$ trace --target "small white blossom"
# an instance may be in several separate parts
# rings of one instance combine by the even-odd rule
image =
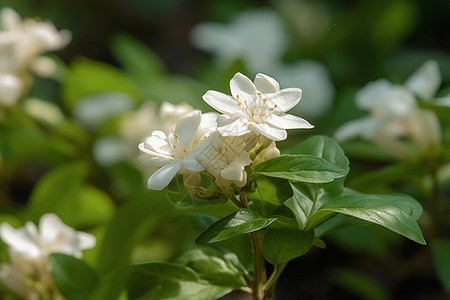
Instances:
[[[419,107],[415,94],[427,101],[431,101],[440,84],[440,75],[437,64],[429,60],[406,80],[405,86],[392,84],[386,80],[382,79],[369,83],[356,94],[356,104],[360,109],[369,111],[371,113],[366,117],[348,122],[339,128],[335,133],[335,139],[342,141],[359,136],[371,140],[387,152],[399,158],[407,158],[417,155],[417,151],[424,153],[441,142],[441,132],[439,121],[433,112]],[[412,149],[399,138],[407,138],[415,145],[416,150]]]
[[[13,105],[17,102],[21,95],[23,90],[24,85],[22,80],[16,76],[11,74],[5,73],[0,73],[0,104],[3,106],[9,106]]]
[[[40,299],[40,296],[50,299],[63,299],[55,289],[51,273],[51,267],[48,257],[51,253],[62,253],[80,258],[82,255],[81,251],[87,249],[94,247],[96,243],[95,237],[87,233],[77,231],[63,223],[55,214],[50,213],[42,216],[38,228],[33,222],[27,222],[24,227],[16,229],[6,223],[2,223],[0,227],[0,235],[2,239],[9,247],[10,263],[2,263],[0,266],[0,279],[7,288],[28,300]]]
[[[214,131],[216,127],[216,114],[204,114],[202,115],[200,111],[196,110],[179,119],[173,131],[168,134],[161,131],[153,131],[151,136],[147,138],[144,142],[139,144],[139,148],[143,154],[141,155],[140,160],[146,165],[155,171],[148,181],[148,189],[161,190],[167,186],[177,173],[195,176],[198,182],[200,179],[200,174],[194,174],[205,169],[196,159],[194,150],[199,142],[207,137],[209,133]]]
[[[58,31],[52,23],[40,21],[33,19],[28,19],[22,20],[18,14],[10,8],[3,8],[0,15],[3,31],[0,32],[0,71],[18,74],[25,71],[28,67],[32,65],[37,56],[45,52],[58,50],[67,45],[71,39],[71,33],[66,30]]]
[[[251,133],[242,136],[234,137],[228,137],[224,138],[219,132],[212,132],[197,148],[197,160],[204,168],[206,173],[212,176],[216,185],[221,188],[227,193],[233,189],[232,184],[238,187],[243,187],[247,181],[247,174],[244,168],[252,163],[248,150],[254,147],[257,142],[258,138],[255,134]]]
[[[10,8],[3,8],[0,13],[0,103],[6,106],[14,105],[24,93],[30,83],[29,76],[30,70],[37,70],[39,74],[49,76],[51,72],[55,71],[55,63],[48,58],[44,59],[37,56],[50,51],[58,50],[68,44],[71,38],[71,33],[66,30],[58,31],[52,23],[48,22],[39,21],[35,19],[26,19],[22,20],[18,14]]]
[[[276,12],[272,10],[264,9],[262,10],[250,10],[240,14],[229,24],[209,23],[203,23],[195,27],[192,32],[192,40],[195,46],[206,51],[213,53],[219,64],[226,65],[231,63],[236,60],[241,59],[245,65],[250,71],[255,73],[259,70],[268,71],[272,69],[281,59],[287,48],[288,41],[282,20]]]
[[[296,106],[300,101],[302,94],[302,90],[297,88],[289,88],[280,90],[278,82],[266,75],[260,73],[256,75],[254,82],[239,72],[230,81],[231,96],[215,91],[207,91],[203,97],[204,101],[212,107],[224,114],[218,118],[218,130],[224,136],[240,136],[254,131],[276,141],[280,141],[286,139],[287,135],[286,129],[309,128],[313,127],[310,123],[299,117],[284,113]]]
[[[9,247],[9,252],[20,254],[27,257],[34,258],[45,257],[52,253],[59,252],[77,257],[81,257],[81,250],[88,249],[94,247],[96,242],[95,237],[87,233],[77,231],[63,223],[55,214],[50,213],[42,216],[39,223],[39,229],[33,222],[27,222],[24,227],[15,229],[10,225],[6,223],[1,224],[0,229],[0,235],[2,239]]]

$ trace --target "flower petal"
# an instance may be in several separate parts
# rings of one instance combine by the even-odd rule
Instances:
[[[258,73],[255,78],[254,83],[258,91],[262,92],[263,93],[275,93],[279,91],[280,89],[279,83],[274,79],[271,77],[261,73]]]
[[[265,94],[265,95],[269,102],[269,106],[276,106],[275,111],[281,112],[285,112],[293,108],[299,103],[302,96],[302,90],[298,88],[287,88],[275,93]]]
[[[178,135],[177,140],[185,147],[191,146],[196,134],[201,121],[201,113],[199,110],[195,110],[179,119],[176,125],[175,129],[174,134]]]
[[[212,107],[218,111],[224,114],[232,115],[241,112],[241,108],[236,104],[238,103],[237,99],[236,99],[231,96],[217,91],[209,90],[202,97],[205,102]]]
[[[58,216],[52,213],[47,213],[41,217],[39,223],[39,227],[40,241],[44,244],[51,244],[55,242],[59,238],[67,239],[69,233],[70,235],[71,228],[62,222]]]
[[[233,162],[226,166],[220,173],[220,174],[224,179],[231,180],[242,181],[243,177],[244,166],[238,162],[234,161]]]
[[[438,65],[436,61],[431,60],[426,62],[416,70],[413,74],[409,76],[404,85],[415,93],[420,97],[424,99],[431,99],[436,93],[438,89],[441,84],[441,76]]]
[[[162,147],[157,150],[156,149],[150,150],[152,149],[147,148],[145,143],[140,143],[138,146],[139,150],[143,152],[145,156],[146,155],[155,156],[166,158],[170,158],[172,154],[172,150],[167,143],[167,146]]]
[[[149,179],[147,185],[149,189],[156,190],[161,190],[165,188],[171,181],[177,173],[179,170],[181,166],[181,160],[177,159],[178,160],[175,160],[171,163],[161,168],[154,173]]]
[[[0,227],[0,235],[3,241],[10,247],[12,251],[16,251],[22,253],[32,256],[38,256],[40,253],[39,247],[36,243],[37,236],[31,236],[36,234],[37,232],[36,226],[30,222],[28,226],[29,227],[35,226],[33,230],[28,230],[24,228],[26,227],[15,229],[7,223],[2,223]]]
[[[239,118],[237,118],[225,125],[218,127],[218,130],[222,136],[239,136],[243,135],[252,131],[253,130],[249,127],[249,123],[243,119]]]
[[[96,240],[95,236],[92,235],[85,232],[82,232],[78,231],[77,234],[77,238],[78,248],[81,250],[94,248],[96,244]]]
[[[233,77],[230,82],[230,87],[231,93],[233,97],[238,99],[242,102],[247,101],[248,105],[250,106],[255,102],[257,94],[256,88],[253,82],[249,78],[242,74],[238,72]]]
[[[270,139],[275,141],[279,141],[284,140],[287,138],[287,133],[285,129],[282,129],[278,128],[266,123],[257,124],[253,123],[251,123],[253,129]]]
[[[280,115],[272,114],[265,122],[282,129],[298,129],[302,128],[306,129],[313,128],[314,126],[304,119],[293,115],[288,114],[284,114]]]
[[[361,136],[369,138],[374,134],[381,124],[380,120],[375,119],[371,118],[363,118],[359,119],[353,120],[346,123],[336,130],[334,137],[337,141],[342,141]]]
[[[199,172],[204,170],[204,167],[197,161],[196,156],[196,151],[193,152],[191,151],[190,155],[186,157],[182,160],[182,164],[183,168],[189,171],[194,172]]]
[[[145,154],[142,155],[138,157],[138,159],[140,162],[149,167],[154,168],[158,168],[171,163],[174,159],[171,157],[153,156]]]

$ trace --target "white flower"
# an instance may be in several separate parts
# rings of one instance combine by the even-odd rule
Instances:
[[[6,223],[1,224],[0,229],[0,235],[2,239],[9,247],[10,252],[19,254],[27,257],[34,258],[45,257],[52,253],[58,252],[81,258],[81,250],[88,249],[94,247],[96,242],[95,237],[85,232],[79,232],[66,225],[54,214],[49,213],[42,216],[39,223],[39,229],[33,222],[27,222],[24,227],[15,229],[10,225]]]
[[[13,292],[22,297],[28,300],[37,300],[43,298],[50,299],[63,299],[54,287],[53,279],[51,273],[51,267],[48,257],[51,253],[62,253],[74,256],[80,258],[82,255],[81,251],[95,246],[96,241],[95,237],[87,233],[77,231],[66,225],[54,214],[49,213],[42,216],[39,223],[39,229],[33,222],[27,222],[24,227],[15,229],[6,223],[2,223],[0,227],[0,235],[3,241],[9,246],[10,262],[0,264],[0,281]]]
[[[406,80],[405,86],[395,85],[383,79],[369,83],[356,94],[356,105],[363,110],[367,110],[371,113],[366,117],[348,122],[339,128],[335,133],[335,139],[342,141],[359,136],[371,140],[387,152],[399,158],[407,158],[417,155],[417,151],[422,153],[439,144],[441,140],[441,133],[439,121],[434,113],[419,107],[414,94],[422,98],[426,101],[431,101],[433,96],[440,84],[440,76],[437,64],[429,60]],[[400,139],[406,137],[415,145],[416,150],[412,149]]]
[[[110,118],[117,116],[133,109],[135,105],[135,100],[130,95],[120,92],[114,92],[106,92],[90,95],[82,98],[75,107],[73,112],[76,120],[89,129],[94,129]]]
[[[216,127],[216,114],[206,114],[202,115],[200,111],[196,110],[179,119],[175,127],[174,131],[167,135],[161,131],[155,131],[144,142],[139,144],[139,148],[143,154],[141,155],[140,160],[152,169],[156,170],[149,179],[147,184],[149,189],[157,190],[161,190],[166,187],[177,173],[184,174],[188,174],[190,178],[192,174],[201,171],[205,168],[195,159],[195,151],[192,151],[202,139],[206,138]],[[196,180],[200,181],[200,174],[195,174]],[[192,177],[190,183],[192,185]]]
[[[256,75],[254,83],[248,78],[240,73],[238,73],[230,80],[230,88],[232,96],[211,90],[206,92],[203,98],[206,103],[225,115],[218,117],[218,130],[224,136],[240,136],[253,131],[257,132],[272,140],[279,141],[286,139],[287,135],[286,129],[309,128],[314,127],[302,118],[284,113],[297,105],[301,99],[302,93],[301,89],[295,88],[280,89],[278,82],[266,75],[260,73]]]
[[[271,10],[263,9],[265,10],[251,10],[238,15],[230,24],[224,25],[216,23],[204,23],[195,27],[192,32],[192,42],[199,48],[214,53],[218,63],[224,65],[231,63],[236,60],[241,59],[249,70],[255,74],[258,70],[269,71],[279,62],[287,47],[287,38],[282,20],[277,13]]]
[[[38,55],[48,51],[58,50],[67,45],[71,38],[70,32],[66,30],[58,31],[52,23],[39,21],[32,19],[26,19],[22,21],[20,17],[15,11],[10,8],[3,8],[0,14],[2,27],[4,31],[0,31],[0,71],[7,72],[18,73],[22,72],[32,64]]]
[[[4,74],[0,73],[0,104],[4,106],[10,106],[15,104],[18,100],[22,92],[24,84],[22,80],[16,76],[11,74],[5,73]]]
[[[203,166],[207,174],[212,176],[216,185],[226,190],[232,190],[232,184],[239,187],[243,187],[247,181],[247,174],[244,168],[252,163],[248,150],[254,147],[257,143],[258,137],[252,133],[237,137],[229,137],[225,138],[221,136],[219,132],[213,132],[197,147],[196,156],[197,161]]]

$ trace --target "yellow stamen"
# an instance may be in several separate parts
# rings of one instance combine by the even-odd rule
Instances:
[[[176,139],[178,145],[179,144],[181,143],[177,140]]]
[[[245,99],[244,101],[245,105],[247,105],[247,101]]]
[[[250,128],[252,128],[252,125],[250,124],[247,126]]]
[[[259,92],[256,93],[260,96],[261,96],[261,93]]]
[[[266,112],[265,112],[261,115],[264,116],[268,113]]]
[[[173,145],[173,148],[176,149],[176,147],[177,146]]]
[[[175,158],[175,156],[173,155],[170,156],[173,158]]]
[[[175,135],[175,139],[178,139],[179,135],[177,135],[179,134]]]
[[[239,101],[238,106],[241,106],[243,104],[240,102]]]
[[[225,136],[224,139],[225,140],[229,137],[227,136]]]
[[[263,101],[266,102],[267,100],[267,98],[264,98]]]
[[[239,98],[239,95],[237,93],[236,98],[240,99]]]
[[[275,104],[274,107],[275,108],[278,106]]]
[[[270,111],[273,111],[275,109],[273,108],[269,108]]]
[[[183,149],[183,152],[186,153],[186,151],[187,150]]]

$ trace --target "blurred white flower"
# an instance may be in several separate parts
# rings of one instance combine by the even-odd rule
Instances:
[[[285,86],[294,86],[292,87],[302,86],[303,95],[302,96],[302,105],[294,107],[291,111],[292,114],[297,115],[301,112],[302,116],[313,117],[319,117],[329,109],[331,108],[334,97],[334,86],[327,69],[324,65],[317,61],[311,60],[303,60],[288,64],[281,64],[276,68],[275,68],[270,72]]]
[[[3,106],[10,106],[15,104],[18,100],[22,93],[23,87],[24,85],[21,79],[14,75],[6,73],[0,73],[0,104]]]
[[[42,216],[39,223],[39,229],[33,222],[27,222],[24,227],[15,229],[7,223],[2,223],[0,227],[0,235],[3,241],[7,244],[11,260],[10,263],[4,263],[0,265],[0,279],[10,290],[27,299],[39,299],[39,295],[46,297],[44,292],[49,292],[52,288],[53,283],[51,275],[51,267],[47,257],[52,253],[62,253],[81,258],[82,254],[80,251],[94,247],[96,243],[95,237],[87,233],[77,231],[66,225],[55,214],[49,213]]]
[[[415,94],[430,102],[440,84],[440,73],[434,61],[428,61],[406,80],[405,86],[395,85],[383,79],[369,83],[356,94],[356,103],[359,108],[371,112],[367,117],[351,121],[340,127],[335,133],[335,139],[342,141],[359,136],[371,140],[387,152],[399,158],[408,158],[427,151],[441,143],[441,131],[439,121],[436,115],[431,111],[420,108],[414,95]],[[407,138],[416,147],[413,149],[400,138]]]
[[[110,118],[123,114],[124,112],[131,111],[135,105],[135,100],[127,94],[119,92],[106,92],[102,93],[86,96],[77,103],[74,109],[74,116],[81,124],[90,129],[94,129]]]
[[[428,100],[432,99],[435,95],[441,84],[441,76],[437,62],[431,60],[426,62],[420,67],[411,75],[409,76],[404,85],[418,96],[424,100]]]
[[[203,171],[204,167],[197,161],[195,151],[193,151],[200,141],[206,138],[216,127],[216,114],[204,114],[202,115],[200,111],[196,110],[180,118],[176,124],[174,131],[167,134],[161,131],[154,131],[144,142],[139,144],[139,148],[143,154],[140,156],[140,160],[152,170],[156,170],[150,177],[147,184],[149,189],[157,190],[161,190],[167,186],[177,173],[187,175],[190,180],[190,185],[194,185],[193,178],[195,182],[200,183],[200,176],[197,172]]]
[[[74,256],[80,258],[82,255],[81,250],[88,249],[94,247],[96,242],[95,237],[87,233],[77,231],[63,223],[56,214],[49,213],[42,216],[39,223],[39,229],[33,222],[27,222],[24,227],[15,229],[7,223],[2,223],[0,227],[0,235],[2,239],[9,247],[9,252],[20,254],[27,257],[34,258],[45,257],[52,253],[62,253]]]
[[[266,75],[260,73],[256,75],[254,83],[248,78],[240,73],[238,73],[230,80],[230,88],[232,96],[224,94],[220,92],[209,90],[203,96],[204,101],[212,107],[224,114],[218,118],[218,130],[224,136],[240,136],[253,131],[257,132],[272,140],[279,141],[286,139],[287,135],[286,129],[307,128],[314,127],[302,118],[284,113],[297,105],[302,97],[302,90],[297,88],[289,88],[280,90],[278,82]]]
[[[59,107],[49,102],[44,101],[37,98],[28,98],[25,102],[24,107],[25,111],[29,114],[36,119],[46,122],[53,125],[58,125],[64,120],[64,116],[62,112]]]
[[[0,104],[7,105],[12,105],[16,103],[30,83],[28,78],[30,70],[34,69],[38,71],[40,75],[50,76],[55,70],[54,62],[48,58],[44,60],[38,57],[45,52],[50,51],[58,50],[67,45],[71,39],[71,33],[66,30],[58,31],[52,23],[40,21],[36,19],[22,19],[13,9],[6,7],[1,10],[0,15],[0,86]]]
[[[127,146],[121,138],[112,136],[106,136],[99,139],[94,143],[93,150],[93,154],[94,158],[100,165],[105,166],[110,166],[129,157],[129,150]]]
[[[192,41],[195,46],[203,50],[213,53],[219,64],[226,65],[236,60],[241,59],[250,72],[255,73],[259,71],[268,72],[278,63],[288,47],[288,42],[283,23],[278,14],[271,10],[265,9],[263,10],[252,10],[240,14],[230,23],[226,25],[215,23],[205,23],[195,26],[192,32]]]
[[[67,30],[58,31],[52,23],[48,22],[39,21],[35,19],[28,19],[22,20],[18,14],[10,8],[5,8],[0,12],[1,24],[3,29],[0,33],[0,71],[5,72],[9,72],[17,74],[25,71],[33,63],[37,56],[45,52],[58,50],[67,45],[71,39],[71,33]]]

